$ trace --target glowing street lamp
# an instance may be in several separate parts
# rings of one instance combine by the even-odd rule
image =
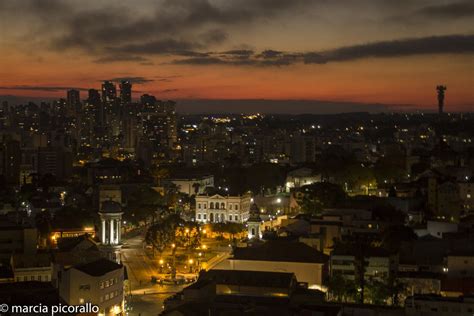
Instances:
[[[160,273],[163,273],[163,270],[164,260],[162,259],[159,260],[160,268]]]

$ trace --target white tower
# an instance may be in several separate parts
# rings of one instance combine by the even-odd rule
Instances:
[[[260,226],[262,222],[262,220],[260,216],[260,212],[257,205],[255,203],[251,206],[250,211],[250,215],[247,221],[248,231],[248,239],[255,239],[253,238],[261,239],[262,237],[262,233],[260,229]]]
[[[102,203],[102,207],[99,213],[101,221],[101,228],[100,232],[101,236],[101,241],[102,245],[107,246],[116,246],[121,244],[121,221],[123,212],[119,203],[114,201],[105,201]]]

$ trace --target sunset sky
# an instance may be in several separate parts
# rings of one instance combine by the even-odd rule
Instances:
[[[64,97],[66,88],[100,88],[100,81],[130,78],[134,83],[135,97],[148,92],[162,99],[239,99],[304,100],[386,104],[405,109],[433,108],[436,103],[435,85],[442,83],[448,86],[446,97],[447,111],[474,110],[474,1],[438,0],[201,0],[137,0],[131,1],[93,0],[70,1],[48,0],[0,0],[0,100],[7,95],[36,98]],[[86,98],[85,90],[80,97]]]

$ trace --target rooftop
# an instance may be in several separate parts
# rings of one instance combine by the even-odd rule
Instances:
[[[289,262],[316,263],[324,263],[328,261],[328,256],[309,246],[303,243],[276,239],[278,240],[271,240],[259,246],[242,248],[235,248],[234,253],[233,260],[245,260],[266,261]]]
[[[248,271],[236,270],[209,270],[201,275],[199,279],[206,280],[213,280],[216,284],[220,284],[244,286],[263,287],[286,288],[290,288],[295,277],[293,273],[275,272]]]
[[[105,275],[105,274],[122,268],[123,266],[107,259],[101,258],[101,259],[91,262],[82,265],[76,266],[74,268],[89,275],[94,276],[100,276]]]

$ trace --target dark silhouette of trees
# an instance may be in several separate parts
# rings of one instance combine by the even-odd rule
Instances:
[[[319,215],[324,208],[334,208],[340,206],[344,204],[347,197],[346,194],[340,186],[336,184],[325,182],[320,182],[305,186],[304,185],[301,189],[304,195],[300,205],[302,212],[316,216]]]

